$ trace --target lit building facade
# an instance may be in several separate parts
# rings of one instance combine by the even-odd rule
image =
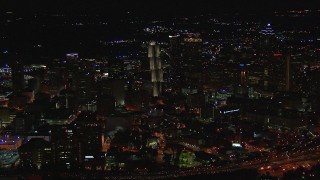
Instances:
[[[25,144],[24,144],[18,148],[21,163],[25,165],[30,165],[34,166],[38,169],[40,169],[44,166],[51,163],[52,161],[52,149],[50,143],[46,141],[41,138],[33,138]]]
[[[148,50],[148,56],[150,63],[151,83],[152,81],[153,87],[153,96],[159,96],[161,93],[163,78],[163,73],[161,61],[160,56],[160,47],[155,42],[151,42],[149,45]]]

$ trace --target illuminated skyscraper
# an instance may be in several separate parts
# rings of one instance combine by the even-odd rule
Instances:
[[[79,55],[77,54],[79,53],[70,53],[66,54],[66,59],[68,62],[69,63],[73,63],[78,60]]]
[[[260,50],[261,55],[270,55],[270,54],[278,52],[278,45],[277,40],[275,34],[275,32],[271,24],[272,23],[267,23],[267,25],[262,27],[261,31],[259,32],[261,36],[260,37]]]
[[[246,68],[244,64],[240,64],[241,71],[240,72],[240,84],[243,86],[247,86],[248,85],[248,81],[247,83],[248,79],[247,74],[248,74]]]
[[[184,68],[185,68],[192,72],[193,71],[197,72],[200,70],[197,68],[201,67],[201,50],[202,40],[199,33],[187,33],[189,34],[184,34],[183,43],[182,42],[183,46],[182,54],[183,64]],[[187,74],[190,75],[192,74]]]
[[[161,61],[160,56],[160,49],[159,45],[155,45],[157,44],[153,41],[149,44],[148,51],[148,56],[150,63],[151,81],[153,84],[153,96],[159,96],[160,93],[161,95],[161,88],[162,90],[161,84],[163,81],[163,73]]]
[[[261,28],[260,34],[266,35],[267,36],[271,36],[275,34],[270,22],[266,24],[268,25],[262,29]]]
[[[201,57],[202,45],[202,40],[199,33],[189,33],[182,36],[184,36],[182,44],[182,61],[181,65],[183,68],[183,80],[186,84],[187,86],[192,85],[192,86],[197,84],[197,83],[201,82],[202,77],[202,67],[203,69]]]

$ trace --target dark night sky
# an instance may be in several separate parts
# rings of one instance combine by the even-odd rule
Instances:
[[[93,29],[90,31],[84,28],[76,30],[71,29],[47,29],[43,31],[37,25],[29,26],[29,24],[14,24],[6,28],[13,28],[12,31],[7,29],[6,30],[10,39],[9,43],[0,44],[0,48],[10,48],[10,42],[14,51],[19,51],[26,54],[25,59],[37,59],[33,57],[27,57],[27,55],[43,56],[50,55],[63,54],[67,51],[74,51],[81,52],[81,47],[85,52],[96,53],[93,51],[87,51],[88,47],[92,48],[96,40],[102,37],[108,39],[105,34],[108,34],[110,39],[123,38],[127,29],[117,27],[122,27],[125,25],[114,23],[120,19],[119,16],[126,18],[128,17],[127,11],[131,12],[129,16],[137,15],[151,18],[195,15],[199,14],[232,12],[249,13],[258,13],[261,19],[268,18],[268,14],[274,10],[287,9],[303,9],[307,8],[316,9],[320,9],[320,0],[147,0],[106,0],[102,1],[88,0],[0,0],[0,12],[11,11],[18,14],[26,14],[28,18],[31,13],[55,13],[78,14],[104,14],[112,19],[113,26],[107,27],[110,29]],[[43,42],[45,49],[42,51],[33,48],[33,43],[40,43]],[[78,47],[78,39],[85,42],[86,46]],[[6,15],[0,14],[0,20],[7,20],[3,17],[11,17],[10,13]],[[46,22],[47,19],[39,19]],[[0,25],[0,31],[4,28]],[[16,29],[14,25],[19,26]],[[35,51],[33,55],[31,50]],[[50,25],[50,18],[48,22]]]
[[[28,0],[21,1],[13,0],[0,0],[0,8],[3,12],[8,10],[22,12],[54,12],[79,13],[100,13],[117,15],[127,11],[132,11],[141,14],[145,14],[149,15],[153,14],[156,16],[167,16],[197,14],[204,12],[216,13],[223,12],[264,12],[277,9],[298,8],[320,8],[320,4],[319,0],[130,0],[106,0],[102,1],[86,0]]]

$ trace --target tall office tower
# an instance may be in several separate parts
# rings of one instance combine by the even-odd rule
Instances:
[[[19,60],[15,60],[13,65],[12,66],[12,79],[13,87],[14,91],[22,91],[25,86],[24,74],[24,70],[23,65]]]
[[[272,27],[271,23],[267,23],[267,25],[262,28],[259,33],[261,34],[260,39],[260,51],[261,55],[269,55],[276,52],[274,51],[277,51],[276,46],[276,41],[275,33]]]
[[[77,119],[71,123],[75,132],[74,135],[75,137],[74,142],[78,143],[76,145],[78,149],[77,153],[79,158],[78,159],[79,163],[83,163],[84,162],[96,159],[96,160],[99,159],[100,153],[102,148],[101,133],[102,131],[101,126],[96,117],[96,114],[92,112],[82,112],[82,113],[78,115]]]
[[[245,64],[240,64],[240,82],[241,86],[247,86],[248,84],[248,75],[247,66],[246,68]]]
[[[68,53],[67,55],[66,53],[66,58],[64,62],[65,63],[64,68],[66,68],[64,74],[64,80],[66,87],[73,88],[71,89],[76,89],[75,85],[75,81],[77,81],[73,78],[77,76],[76,75],[79,69],[79,63],[78,59],[79,57],[78,53]]]
[[[78,53],[69,53],[67,54],[66,55],[66,60],[69,62],[67,63],[72,63],[76,62],[79,56]]]
[[[197,67],[198,68],[201,67],[201,50],[202,40],[199,33],[187,33],[189,34],[184,34],[183,43],[182,41],[183,47],[182,55],[183,57],[183,65],[188,69],[192,71],[198,71]]]
[[[79,155],[79,151],[77,148],[77,142],[75,142],[75,138],[74,135],[76,132],[71,125],[67,125],[66,127],[62,126],[56,126],[51,129],[51,139],[53,154],[53,160],[55,164],[65,168],[69,170],[72,165],[72,167],[77,164]]]
[[[243,86],[247,86],[248,82],[247,84],[247,71],[245,70],[241,70],[240,75],[240,84]]]
[[[274,35],[275,34],[273,29],[271,25],[271,23],[267,23],[267,27],[266,25],[265,27],[261,29],[260,34],[267,35]]]
[[[181,56],[182,52],[181,49],[182,49],[181,45],[181,41],[182,39],[180,35],[176,35],[172,36],[169,36],[170,44],[170,49],[169,47],[171,63],[172,66],[174,71],[176,71],[181,68]]]
[[[169,38],[170,45],[169,48],[169,55],[171,68],[168,75],[170,77],[171,75],[171,78],[168,79],[168,85],[173,85],[173,89],[176,90],[180,89],[180,87],[182,87],[183,72],[186,70],[183,67],[182,54],[182,50],[183,48],[182,43],[183,39],[182,36],[178,35],[170,35]]]
[[[182,44],[183,48],[182,49],[182,62],[181,66],[183,67],[184,76],[183,78],[184,82],[188,85],[197,85],[194,83],[198,82],[197,83],[201,81],[202,77],[202,67],[203,69],[201,58],[202,44],[202,40],[199,33],[187,33],[189,34],[184,34],[184,36]]]
[[[73,79],[76,81],[72,84],[74,84],[74,89],[76,90],[77,94],[79,97],[79,102],[84,104],[86,103],[93,98],[95,94],[94,89],[94,83],[95,81],[94,72],[90,71],[83,70],[79,70],[75,75],[75,76]]]
[[[27,167],[34,166],[38,169],[40,169],[47,165],[51,163],[53,159],[52,156],[52,151],[51,144],[43,139],[41,138],[32,138],[32,139],[21,146],[19,147],[18,152],[19,150],[20,163]]]
[[[159,45],[155,45],[157,44],[153,41],[149,44],[148,51],[148,57],[150,61],[151,83],[152,81],[153,85],[153,96],[159,96],[161,93],[161,84],[163,81],[163,73],[160,56],[160,49]]]
[[[286,83],[285,86],[286,84],[285,89],[287,91],[291,91],[292,83],[292,79],[291,64],[291,58],[292,57],[288,56],[286,58],[286,72],[285,79],[286,77],[285,82]]]
[[[78,69],[79,67],[79,57],[78,53],[68,53],[67,55],[66,53],[66,58],[64,63],[66,63],[67,73],[68,76],[67,77],[71,78]]]

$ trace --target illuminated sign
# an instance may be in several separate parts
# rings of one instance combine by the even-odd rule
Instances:
[[[69,53],[67,54],[65,55],[67,56],[78,56],[78,53]]]
[[[180,35],[169,35],[169,38],[175,38],[180,37]]]
[[[235,112],[239,112],[241,110],[239,109],[236,109],[232,110],[224,111],[223,114],[226,114]]]
[[[242,148],[242,145],[239,143],[232,143],[232,147],[235,147],[240,148],[238,147]]]
[[[272,55],[275,57],[279,57],[283,55],[281,54],[276,54],[278,53]]]

